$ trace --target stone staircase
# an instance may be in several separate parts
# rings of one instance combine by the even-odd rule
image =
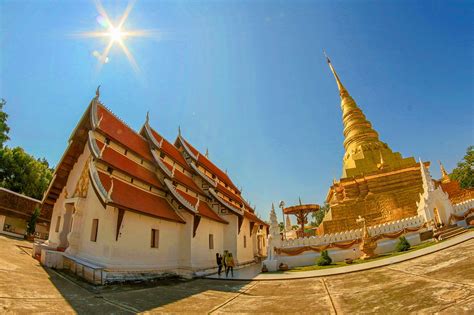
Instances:
[[[447,226],[441,229],[440,229],[434,233],[434,237],[439,240],[445,240],[467,232],[468,230],[462,227],[460,227],[456,225],[450,225],[452,226]]]

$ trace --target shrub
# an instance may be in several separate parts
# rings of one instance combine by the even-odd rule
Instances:
[[[406,238],[403,236],[399,238],[399,241],[396,246],[396,250],[399,252],[401,252],[406,251],[410,249],[410,245]]]
[[[322,266],[330,265],[332,262],[332,260],[329,255],[327,251],[328,250],[323,250],[325,251],[322,251],[320,256],[317,262],[317,265]]]
[[[36,222],[38,218],[40,215],[41,211],[39,207],[35,207],[35,208],[32,214],[28,223],[27,224],[27,235],[33,235],[35,232],[36,226]]]

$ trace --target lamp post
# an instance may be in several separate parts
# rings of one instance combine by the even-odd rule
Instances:
[[[282,217],[283,229],[283,233],[282,233],[284,241],[286,239],[285,226],[285,220],[284,211],[285,203],[282,199],[279,203],[279,206],[282,210]]]

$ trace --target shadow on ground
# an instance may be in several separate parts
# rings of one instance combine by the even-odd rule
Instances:
[[[139,283],[116,284],[104,286],[95,286],[83,281],[71,273],[44,268],[51,282],[75,312],[85,314],[110,312],[117,313],[136,313],[148,311],[165,312],[176,312],[207,313],[226,303],[230,299],[240,295],[246,295],[245,290],[249,287],[250,281],[220,281],[205,279],[186,280],[182,279],[163,279]]]

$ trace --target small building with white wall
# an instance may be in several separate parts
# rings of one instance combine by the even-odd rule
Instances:
[[[27,226],[36,208],[41,208],[41,201],[10,190],[2,187],[0,187],[0,234],[8,235],[13,237],[24,238],[27,232]],[[41,239],[48,239],[49,226],[51,217],[51,213],[45,209],[39,213],[40,214],[36,221],[35,233],[34,237]]]

